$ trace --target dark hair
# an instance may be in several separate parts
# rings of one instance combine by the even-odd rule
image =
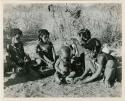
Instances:
[[[18,35],[23,35],[21,30],[18,28],[13,28],[11,31],[12,36],[13,35],[15,35],[20,34]]]
[[[88,40],[91,38],[91,34],[90,30],[89,30],[85,28],[83,29],[82,29],[78,32],[78,36],[84,35],[83,36],[84,38]]]
[[[91,50],[89,51],[94,51],[98,54],[100,52],[101,48],[101,44],[100,40],[96,39],[98,38],[93,38],[89,40],[88,40],[87,44],[86,42],[85,48]]]
[[[51,34],[47,31],[49,30],[43,29],[41,29],[37,32],[39,33],[38,37],[40,40],[40,36],[46,35],[50,35]]]

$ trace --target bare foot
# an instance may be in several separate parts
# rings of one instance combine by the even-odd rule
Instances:
[[[58,79],[54,79],[54,83],[55,82],[60,85],[62,82],[62,80]]]
[[[106,81],[104,82],[105,84],[106,89],[107,88],[111,88],[111,86],[109,82],[110,81]]]
[[[99,81],[102,83],[104,83],[104,78]]]
[[[74,83],[73,78],[66,78],[66,83],[71,84],[73,84]]]
[[[79,77],[75,78],[74,81],[75,83],[81,80],[81,78]]]
[[[10,79],[14,79],[16,77],[16,73],[12,73],[14,74],[11,74]]]

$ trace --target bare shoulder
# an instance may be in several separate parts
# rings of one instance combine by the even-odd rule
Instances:
[[[105,58],[105,55],[101,53],[99,54],[98,54],[97,58],[97,62],[98,64],[102,64]]]

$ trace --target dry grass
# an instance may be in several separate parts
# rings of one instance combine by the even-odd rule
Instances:
[[[60,40],[64,39],[68,39],[71,37],[76,37],[77,32],[84,27],[89,29],[91,31],[92,37],[96,37],[101,39],[102,42],[117,43],[121,43],[122,32],[121,29],[121,5],[119,4],[52,4],[50,7],[50,4],[43,4],[45,5],[39,4],[28,4],[26,5],[5,5],[4,10],[4,34],[6,39],[7,36],[12,36],[10,32],[12,28],[17,27],[21,29],[24,33],[24,35],[29,36],[30,38],[34,37],[33,38],[37,37],[38,33],[37,33],[39,28],[44,28],[48,29],[51,34],[51,40],[56,41],[54,40],[60,39]]]

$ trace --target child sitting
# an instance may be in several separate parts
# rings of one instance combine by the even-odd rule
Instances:
[[[38,64],[38,65],[42,66],[42,70],[43,68],[44,67],[53,68],[53,66],[55,62],[55,58],[56,56],[54,48],[52,42],[49,41],[49,37],[50,33],[45,29],[41,29],[37,32],[39,33],[38,39],[39,37],[39,41],[38,44],[36,48],[36,54],[37,52],[40,57],[41,58],[36,60]]]
[[[24,51],[23,44],[21,40],[22,35],[23,35],[21,30],[17,28],[15,28],[12,30],[12,34],[16,35],[12,38],[12,41],[10,45],[7,45],[7,51],[10,59],[8,60],[12,61],[8,63],[11,63],[11,67],[13,67],[13,72],[20,73],[21,71],[25,72],[24,71],[26,72],[29,66],[28,64],[30,60],[29,56],[26,55]]]
[[[72,50],[72,52],[73,58],[72,58],[74,70],[76,71],[76,75],[79,76],[83,73],[84,69],[84,64],[85,66],[84,60],[85,46],[87,42],[91,37],[91,34],[89,30],[85,28],[83,29],[82,29],[78,32],[77,37],[78,35],[77,39],[72,39],[72,44],[70,46]]]
[[[69,47],[67,46],[63,46],[62,45],[61,50],[60,56],[56,62],[55,67],[56,71],[54,77],[55,75],[55,80],[58,84],[65,83],[65,82],[68,83],[72,83],[73,79],[75,75],[75,73],[76,72],[72,71],[71,64],[71,51]]]

